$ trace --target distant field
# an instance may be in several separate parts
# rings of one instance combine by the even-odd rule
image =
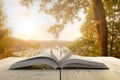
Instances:
[[[67,46],[71,43],[73,42],[71,41],[39,41],[40,45],[41,43],[41,48],[50,48],[56,46],[62,47]]]
[[[54,41],[56,40],[48,41],[38,41],[32,40],[26,41],[19,39],[15,39],[14,42],[13,47],[11,48],[13,52],[14,55],[23,57],[26,56],[27,57],[39,55],[42,49],[43,50],[49,48],[51,48],[55,46],[63,47],[67,46],[73,42],[71,41]]]

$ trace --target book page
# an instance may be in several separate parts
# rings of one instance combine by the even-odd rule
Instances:
[[[12,66],[11,65],[9,69],[18,69],[31,66],[38,65],[44,65],[42,64],[47,65],[48,65],[55,69],[56,69],[60,66],[59,65],[53,58],[45,56],[40,56],[32,58],[31,58],[14,63]]]
[[[61,57],[61,61],[65,61],[63,60],[70,58],[72,56],[72,52],[66,47],[62,47],[60,51],[62,55]]]
[[[51,49],[51,56],[55,58],[58,62],[59,61],[61,60],[60,48],[57,46],[55,46],[55,47]]]
[[[38,65],[42,65],[43,64],[48,65],[55,69],[57,69],[59,67],[59,63],[56,59],[55,61],[55,57],[52,56],[50,51],[52,50],[50,49],[45,49],[47,50],[43,50],[39,56],[30,57],[30,58],[17,62],[12,65],[9,69],[17,69],[31,66]]]
[[[59,61],[61,62],[62,61],[69,58],[72,54],[72,52],[66,47],[59,48],[57,45],[56,47],[54,47],[51,51],[51,55]]]
[[[64,68],[84,68],[88,69],[86,68],[91,69],[108,69],[108,67],[106,65],[99,61],[97,61],[91,57],[85,57],[76,55],[72,55],[70,58],[62,62],[61,66],[59,67]]]

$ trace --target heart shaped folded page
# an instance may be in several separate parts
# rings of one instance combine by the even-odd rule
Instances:
[[[56,47],[54,47],[51,51],[51,55],[56,59],[59,61],[67,59],[72,55],[72,52],[66,47],[59,48],[57,45]]]

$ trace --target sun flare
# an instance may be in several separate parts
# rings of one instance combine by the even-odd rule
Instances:
[[[56,21],[53,16],[47,15],[48,14],[38,12],[39,8],[39,4],[36,3],[36,6],[33,7],[33,5],[30,9],[24,8],[26,7],[20,6],[18,5],[19,1],[20,0],[13,0],[13,2],[9,1],[8,3],[6,0],[5,4],[6,3],[5,7],[7,15],[8,15],[8,24],[11,28],[12,26],[13,33],[12,31],[12,36],[18,38],[25,40],[54,40],[70,40],[70,41],[74,40],[82,35],[79,29],[80,29],[80,27],[83,23],[85,20],[85,15],[82,9],[79,13],[78,16],[80,16],[81,20],[80,22],[75,21],[75,23],[73,24],[66,24],[64,29],[60,34],[59,38],[55,39],[53,35],[47,32],[47,31],[49,28],[51,26],[57,23],[56,22]]]
[[[31,21],[31,20],[27,21],[21,21],[17,23],[17,28],[16,26],[15,31],[18,37],[23,39],[26,40],[34,38],[34,37],[37,33],[37,30],[33,25]]]

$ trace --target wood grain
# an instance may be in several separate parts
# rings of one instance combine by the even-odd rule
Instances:
[[[11,65],[16,62],[27,58],[5,58],[7,59],[0,60],[0,80],[59,80],[59,71],[57,70],[40,70],[36,69],[32,70],[28,69],[30,70],[8,70]]]
[[[104,70],[103,68],[103,70],[91,69],[80,69],[74,70],[76,69],[68,70],[62,70],[62,80],[120,80],[120,63],[119,65],[120,61],[120,60],[115,58],[109,57],[96,57],[97,60],[101,62],[102,62],[110,68],[108,70]]]
[[[111,57],[93,57],[93,59],[95,59],[99,61],[104,63],[105,65],[109,67],[110,68],[106,70],[102,69],[104,70],[98,69],[100,70],[96,69],[62,69],[61,71],[61,80],[120,80],[120,59],[115,58]],[[0,60],[0,80],[58,80],[60,79],[59,77],[60,73],[59,75],[59,70],[42,70],[36,69],[32,70],[28,69],[30,70],[8,70],[11,65],[16,62],[27,58],[15,58],[11,57],[9,58],[5,58],[7,59]]]

